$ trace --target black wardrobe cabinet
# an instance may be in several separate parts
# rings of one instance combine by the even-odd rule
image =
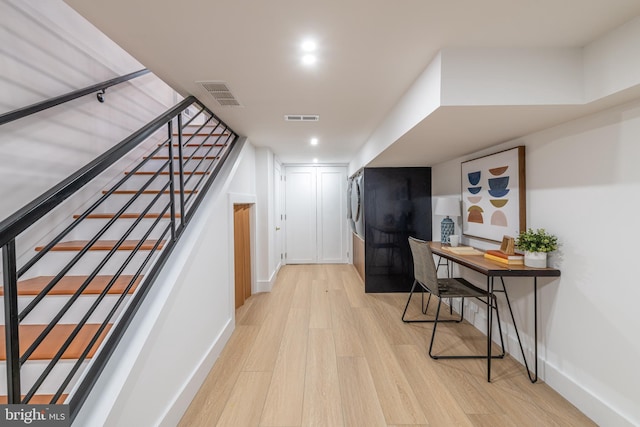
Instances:
[[[427,167],[408,167],[404,168],[364,168],[364,187],[362,198],[364,207],[365,273],[365,292],[371,293],[382,292],[409,292],[413,282],[413,264],[408,242],[410,236],[425,240],[432,240],[431,173],[431,169]]]

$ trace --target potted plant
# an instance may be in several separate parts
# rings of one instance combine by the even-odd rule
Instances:
[[[547,253],[554,251],[558,248],[558,240],[556,236],[549,234],[543,229],[534,230],[530,228],[528,230],[520,233],[515,242],[517,248],[525,251],[524,262],[525,265],[531,267],[545,268],[547,265]]]

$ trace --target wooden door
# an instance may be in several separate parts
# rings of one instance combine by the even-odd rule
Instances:
[[[237,308],[243,305],[245,300],[251,295],[251,272],[250,227],[250,205],[244,204],[240,205],[234,205],[234,255],[235,277],[235,307]]]

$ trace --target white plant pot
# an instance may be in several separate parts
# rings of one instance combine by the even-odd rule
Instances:
[[[547,252],[533,252],[525,251],[524,262],[525,266],[539,268],[547,268]]]

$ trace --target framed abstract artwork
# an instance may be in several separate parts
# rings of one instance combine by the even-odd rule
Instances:
[[[464,236],[475,237],[500,242],[505,235],[514,237],[526,229],[525,158],[525,146],[519,146],[514,148],[467,161],[461,163],[462,229]]]

